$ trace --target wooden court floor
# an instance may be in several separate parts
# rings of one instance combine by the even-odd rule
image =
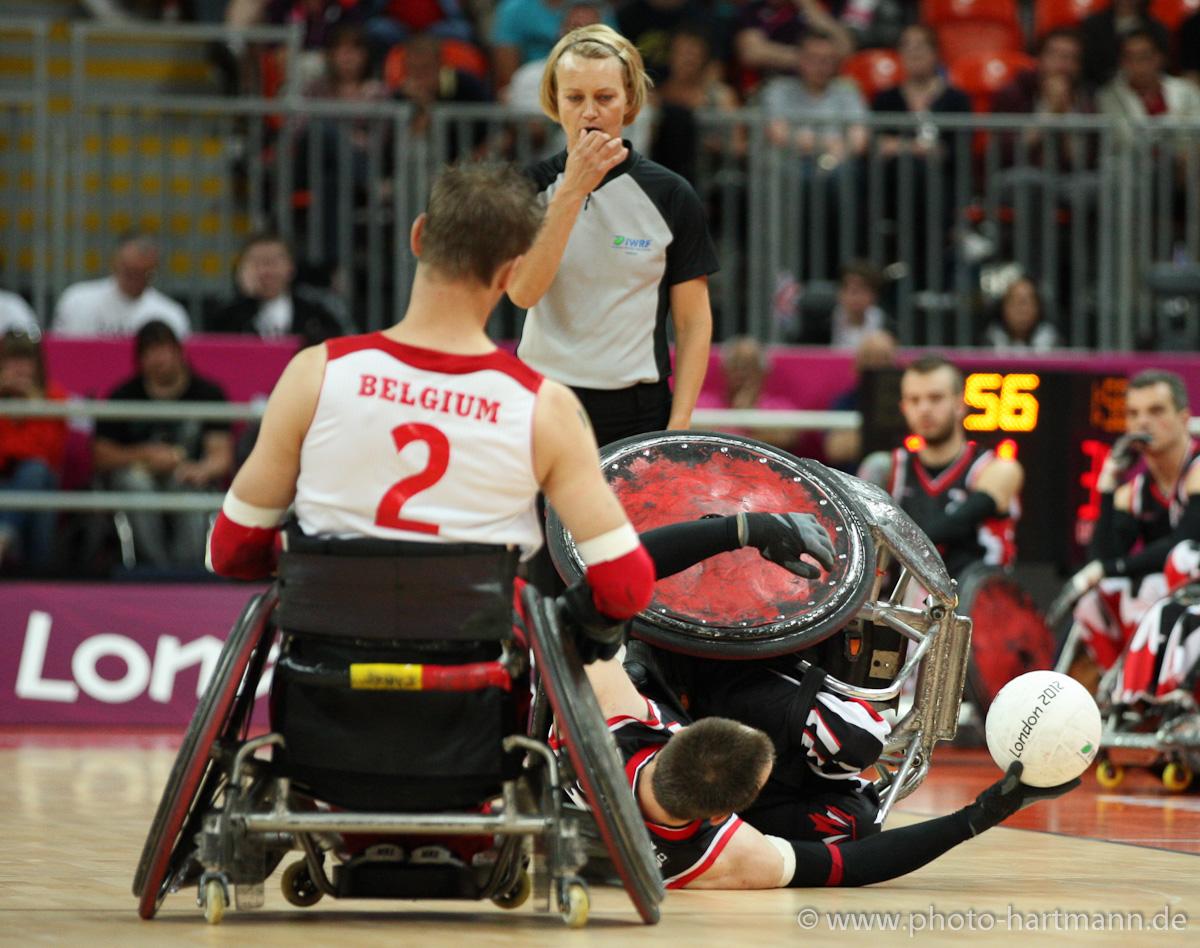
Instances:
[[[0,809],[0,829],[8,852],[0,865],[0,944],[132,945],[534,945],[721,945],[847,944],[847,940],[1002,943],[1017,938],[1032,944],[1200,945],[1200,795],[1169,796],[1146,775],[1133,775],[1118,792],[1101,791],[1090,777],[1079,791],[960,846],[933,864],[903,879],[865,889],[670,893],[657,928],[640,927],[621,891],[593,888],[592,921],[587,929],[569,932],[555,916],[536,914],[529,906],[510,914],[486,905],[381,902],[323,903],[308,910],[293,909],[269,882],[264,910],[230,914],[219,928],[206,927],[189,892],[170,895],[155,922],[139,921],[129,887],[146,828],[171,764],[177,735],[0,734],[0,767],[8,786],[8,804]],[[948,812],[973,797],[997,773],[984,755],[939,750],[931,776],[894,819],[896,824]]]

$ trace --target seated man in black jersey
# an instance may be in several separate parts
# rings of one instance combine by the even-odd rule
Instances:
[[[1015,561],[1015,530],[1020,511],[1019,496],[1025,473],[1016,459],[1002,458],[966,439],[963,423],[966,414],[963,375],[954,364],[934,354],[915,361],[902,374],[900,408],[911,433],[919,439],[919,447],[906,446],[866,457],[858,475],[888,491],[938,547],[951,578],[960,578],[966,568],[976,563],[1007,567]]]
[[[1047,790],[1021,784],[1019,762],[968,806],[947,816],[845,842],[767,836],[738,817],[736,811],[754,801],[775,763],[771,740],[763,733],[731,720],[711,717],[692,724],[674,720],[638,692],[617,659],[587,665],[587,673],[625,764],[631,787],[649,831],[667,888],[741,889],[818,886],[856,886],[885,881],[909,873],[1037,800],[1054,798],[1078,786],[1079,779]]]
[[[1091,547],[1092,560],[1069,581],[1074,594],[1081,597],[1075,609],[1076,632],[1092,660],[1103,670],[1112,666],[1123,651],[1141,617],[1169,591],[1162,571],[1171,548],[1186,540],[1200,540],[1200,503],[1192,503],[1200,492],[1200,447],[1187,431],[1190,417],[1186,386],[1177,374],[1160,370],[1146,370],[1130,379],[1126,397],[1126,434],[1115,443],[1096,482],[1102,505]],[[1136,466],[1136,473],[1122,483],[1125,474]]]

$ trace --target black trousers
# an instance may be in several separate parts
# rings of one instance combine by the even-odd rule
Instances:
[[[630,436],[666,429],[669,420],[672,404],[672,395],[666,379],[658,382],[638,384],[624,389],[606,390],[573,388],[588,415],[600,447]]]

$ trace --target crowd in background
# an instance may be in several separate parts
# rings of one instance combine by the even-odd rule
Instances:
[[[791,113],[823,113],[844,120],[874,112],[955,113],[1103,114],[1125,119],[1164,116],[1200,118],[1200,13],[1167,27],[1144,1],[1116,0],[1075,24],[1016,35],[1030,57],[1002,87],[987,95],[955,86],[956,35],[920,18],[933,5],[881,0],[630,0],[215,0],[149,3],[108,1],[89,5],[96,14],[204,19],[236,25],[300,22],[305,54],[298,68],[306,96],[359,102],[403,100],[415,105],[413,133],[427,129],[429,106],[442,102],[500,102],[536,109],[543,60],[565,30],[595,22],[609,23],[637,44],[655,82],[653,108],[628,132],[642,152],[689,178],[699,143],[691,114],[699,109],[733,110],[750,104],[778,117],[769,141],[797,151],[798,161],[836,189],[835,174],[868,146],[865,126],[826,136],[787,121]],[[356,329],[354,319],[322,280],[307,281],[288,243],[266,231],[244,241],[227,299],[200,318],[152,286],[159,252],[152,234],[125,234],[114,249],[110,276],[69,286],[43,321],[56,334],[130,337],[138,371],[110,395],[124,399],[224,400],[221,390],[189,370],[181,343],[193,329],[295,338],[307,345]],[[234,468],[234,448],[228,427],[181,423],[102,425],[93,438],[94,483],[117,489],[220,489]],[[796,341],[853,351],[859,371],[894,365],[896,344],[883,302],[884,275],[867,263],[834,260],[835,292],[794,336]],[[66,421],[0,419],[0,489],[51,489],[61,483]],[[0,292],[0,398],[64,398],[66,393],[48,377],[36,340],[40,323],[19,296]],[[1008,285],[977,342],[999,350],[1045,351],[1059,344],[1054,327],[1045,322],[1036,282],[1018,274]],[[832,393],[829,405],[776,405],[763,393],[770,362],[753,339],[727,342],[722,383],[701,407],[855,408],[855,392]],[[202,525],[185,516],[141,515],[134,524],[144,563],[156,566],[196,565]],[[14,563],[36,571],[53,567],[53,513],[0,512],[0,571]],[[886,159],[907,151],[922,161],[952,161],[919,132],[881,136],[877,144]],[[342,131],[316,122],[302,132],[320,141],[298,153],[334,162]],[[810,451],[850,469],[859,447],[849,434],[835,433]],[[862,78],[862,50],[894,50],[894,83]],[[1008,136],[1003,149],[1035,157],[1042,144],[1036,127]],[[365,175],[364,142],[351,131],[354,175]],[[793,431],[757,431],[758,436],[795,449]],[[1014,7],[1030,23],[1036,7]],[[336,232],[334,200],[325,227]],[[459,143],[465,156],[476,142]]]

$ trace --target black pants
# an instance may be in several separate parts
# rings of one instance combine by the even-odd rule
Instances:
[[[630,436],[666,429],[670,417],[672,397],[668,382],[663,380],[655,383],[642,383],[624,389],[602,390],[579,388],[573,389],[588,415],[595,432],[598,445],[603,446]]]

